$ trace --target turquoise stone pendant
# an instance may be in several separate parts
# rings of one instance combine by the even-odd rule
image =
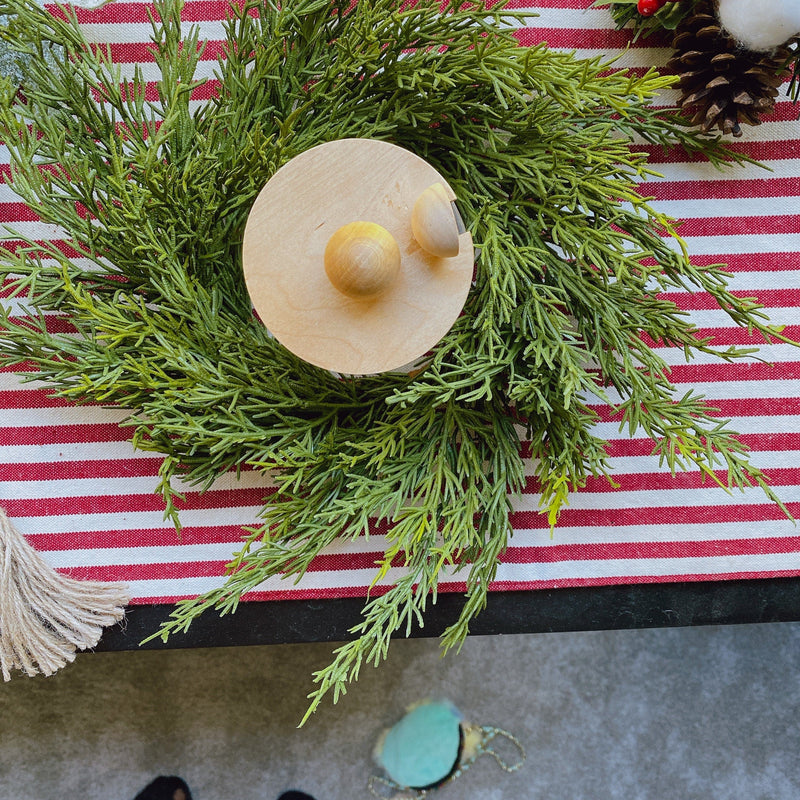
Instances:
[[[399,786],[417,789],[428,789],[439,785],[452,775],[458,766],[462,747],[461,716],[455,707],[446,702],[428,702],[412,709],[401,720],[388,730],[376,749],[376,759],[391,780]]]

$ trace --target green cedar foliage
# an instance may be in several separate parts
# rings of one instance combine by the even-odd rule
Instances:
[[[652,70],[640,77],[545,47],[519,47],[499,5],[451,3],[442,13],[436,0],[399,11],[397,0],[340,0],[248,1],[227,22],[228,53],[218,61],[218,94],[204,106],[189,105],[202,48],[195,29],[181,38],[181,0],[158,0],[151,27],[155,61],[161,72],[158,100],[147,99],[141,71],[124,78],[105,47],[89,47],[71,13],[55,19],[27,0],[1,0],[0,11],[13,19],[0,33],[28,65],[23,90],[6,80],[0,105],[0,132],[11,153],[14,189],[47,222],[61,226],[81,257],[69,258],[54,246],[28,241],[0,252],[0,274],[25,305],[27,318],[0,316],[1,363],[33,362],[57,395],[75,402],[117,403],[129,409],[133,444],[163,454],[160,489],[177,525],[174,477],[205,489],[224,472],[248,465],[269,473],[278,488],[262,511],[263,524],[247,532],[224,587],[178,605],[158,636],[182,631],[206,608],[231,613],[242,595],[273,575],[300,578],[319,552],[339,538],[367,537],[376,519],[386,527],[386,546],[359,624],[328,666],[316,673],[309,714],[329,691],[335,700],[365,665],[385,658],[392,634],[421,626],[443,571],[461,570],[466,587],[464,611],[443,636],[444,650],[460,644],[480,609],[510,536],[510,501],[526,482],[521,442],[528,439],[543,512],[554,526],[569,495],[591,476],[610,476],[605,442],[593,428],[598,397],[617,410],[622,429],[645,431],[669,469],[698,468],[731,488],[756,484],[780,503],[725,422],[692,393],[676,394],[665,364],[644,338],[732,361],[753,349],[716,349],[661,292],[679,290],[708,292],[737,324],[779,339],[754,300],[730,295],[722,266],[693,266],[670,220],[651,208],[635,188],[652,171],[632,142],[683,146],[721,164],[740,157],[650,108],[652,98],[672,81]],[[476,280],[464,312],[420,374],[341,378],[302,362],[278,344],[254,318],[242,278],[241,241],[248,210],[267,179],[290,158],[321,142],[353,136],[391,140],[430,161],[454,187],[464,219],[479,249]],[[69,317],[74,333],[47,330],[53,313]]]

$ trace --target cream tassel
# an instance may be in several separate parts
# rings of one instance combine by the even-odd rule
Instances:
[[[5,681],[10,680],[12,670],[19,669],[31,676],[38,674],[50,675],[75,658],[76,649],[92,648],[99,641],[103,628],[122,619],[129,597],[125,585],[77,580],[58,574],[31,546],[0,509],[0,669]]]

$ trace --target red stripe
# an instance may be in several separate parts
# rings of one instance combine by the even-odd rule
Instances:
[[[42,248],[42,254],[46,257],[46,248],[50,247],[54,247],[61,253],[71,259],[85,257],[85,253],[83,253],[78,250],[66,240],[60,239],[54,239],[52,240],[34,240],[34,244]],[[10,239],[2,242],[2,247],[14,255],[19,248],[29,248],[30,244],[21,240]]]
[[[788,159],[794,159],[800,157],[800,140],[781,140],[730,142],[726,143],[730,150],[743,154],[757,161],[778,161]],[[688,155],[677,145],[666,150],[659,145],[636,145],[635,150],[648,153],[648,161],[652,164],[675,163],[705,163],[705,156],[699,153]],[[775,114],[770,116],[770,120],[779,120],[787,114],[797,112],[776,108]],[[788,117],[781,121],[787,121],[795,117]]]
[[[669,377],[676,384],[695,382],[746,381],[771,381],[800,379],[800,350],[798,350],[798,361],[770,363],[747,361],[729,364],[721,362],[710,364],[699,364],[695,363],[674,365],[670,368]]]
[[[74,334],[78,330],[69,317],[58,314],[46,313],[45,318],[46,330],[52,334]],[[30,322],[31,317],[21,316],[12,316],[9,318],[18,325],[24,326],[26,322]]]
[[[112,62],[119,65],[129,63],[151,63],[155,62],[154,51],[154,46],[152,42],[121,42],[117,43],[91,44],[93,53],[100,49],[104,55],[110,50]],[[219,57],[224,55],[226,43],[221,40],[207,40],[203,50],[202,61],[216,61]]]
[[[708,405],[716,409],[715,415],[722,418],[749,417],[756,417],[761,416],[771,418],[787,415],[800,414],[800,397],[788,397],[784,398],[750,398],[708,399]],[[605,404],[591,404],[588,406],[596,412],[600,421],[605,422],[621,421],[621,413],[616,413]]]
[[[20,463],[0,464],[0,482],[21,481],[96,479],[135,477],[154,477],[158,475],[158,470],[163,458],[159,453],[151,457],[87,460],[72,460],[37,463]]]
[[[21,222],[36,222],[40,221],[40,217],[30,209],[30,207],[21,202],[5,202],[0,204],[0,222],[8,224],[13,224]]]
[[[681,236],[759,235],[773,235],[800,232],[800,214],[789,215],[697,218],[682,218],[678,230]],[[42,219],[25,204],[21,202],[0,203],[0,222],[12,225],[23,222],[38,222]],[[205,100],[213,96],[217,90],[217,85],[205,84],[196,91],[199,96],[192,99]],[[155,101],[158,97],[153,97],[149,100]]]
[[[634,526],[652,522],[661,526],[685,524],[732,522],[762,522],[786,519],[784,513],[774,504],[733,505],[727,506],[712,506],[708,505],[692,506],[661,506],[578,510],[567,507],[560,514],[558,528],[610,526]],[[509,515],[514,529],[548,529],[547,516],[536,511],[519,511]],[[795,517],[800,513],[800,503],[787,504]]]
[[[143,547],[225,543],[240,543],[244,537],[242,525],[229,525],[225,526],[184,526],[179,533],[172,527],[124,530],[78,531],[56,534],[32,534],[28,538],[38,551],[66,551],[80,549],[134,548]]]
[[[73,8],[78,21],[85,24],[126,24],[149,23],[148,10],[160,21],[160,17],[151,4],[116,2],[112,5],[107,4],[95,9]],[[182,7],[181,18],[182,22],[196,22],[217,21],[228,17],[229,3],[215,0],[190,0]],[[48,4],[47,9],[56,17],[64,19],[64,14],[58,6]]]
[[[635,49],[650,46],[642,40],[633,42],[629,31],[623,30],[602,29],[562,28],[537,27],[518,28],[513,34],[523,46],[535,46],[542,43],[547,43],[551,48],[572,49],[592,49],[608,51],[615,49],[624,49],[628,47]]]
[[[46,480],[64,480],[92,478],[156,477],[163,458],[162,454],[156,454],[114,459],[80,460],[61,460],[53,462],[39,462],[0,464],[0,482]],[[242,464],[240,472],[254,472],[253,468]]]
[[[50,425],[15,427],[0,427],[0,445],[30,445],[59,443],[66,444],[100,442],[117,442],[128,441],[131,435],[130,431],[122,428],[116,423],[89,423],[78,425]]]
[[[668,472],[624,473],[614,471],[612,475],[613,485],[606,479],[590,477],[579,493],[606,493],[614,496],[617,492],[648,490],[667,492],[671,490],[689,489],[694,490],[713,489],[718,488],[710,477],[699,471],[679,472],[673,476]],[[800,486],[800,467],[769,469],[769,482],[772,487],[785,486]],[[532,477],[527,481],[524,493],[537,494],[539,490],[538,481]],[[726,472],[721,468],[714,472],[722,483],[726,484]],[[668,500],[668,494],[663,499]],[[737,490],[733,489],[734,495]]]
[[[191,93],[190,99],[194,101],[202,101],[211,99],[217,97],[221,84],[218,79],[209,78],[200,85],[194,88]],[[159,101],[158,82],[145,82],[144,98],[148,101],[155,102]],[[103,98],[97,90],[93,89],[93,93],[94,99],[98,102],[102,102]],[[119,124],[116,129],[119,134],[121,132],[128,133],[130,129]],[[156,128],[159,129],[162,123],[160,120],[156,122]],[[120,87],[123,91],[123,97],[125,94],[124,85],[121,83]],[[140,59],[141,62],[147,59]]]
[[[163,511],[165,506],[162,498],[154,493],[142,493],[117,496],[113,495],[25,499],[9,499],[4,501],[4,507],[9,516],[41,516],[86,514],[155,511]],[[187,492],[185,502],[176,501],[176,508],[190,510],[228,508],[259,507],[263,505],[267,496],[275,490],[265,487],[258,488],[209,490],[207,493]]]
[[[754,452],[785,452],[795,450],[800,450],[800,432],[792,433],[782,433],[752,434],[742,434],[736,438]],[[654,443],[648,438],[640,437],[635,439],[627,438],[610,439],[606,448],[610,457],[649,456],[653,453]],[[735,430],[735,419],[733,424]]]
[[[225,526],[192,526],[182,528],[179,534],[172,527],[125,530],[79,531],[60,534],[33,534],[28,537],[37,550],[43,552],[61,552],[80,549],[106,549],[231,543],[234,551],[242,541],[244,535],[241,525]],[[703,555],[721,555],[723,551],[700,553],[692,549],[702,546],[721,548],[728,546],[725,540],[708,540],[703,542],[651,542],[647,543],[580,545],[557,544],[540,547],[510,547],[506,556],[501,559],[504,563],[546,562],[550,561],[625,558],[699,557]],[[309,571],[335,571],[373,568],[385,555],[379,550],[369,552],[320,556],[313,563]],[[736,539],[725,554],[746,554],[746,546],[759,547],[758,542],[767,543],[752,552],[792,552],[800,550],[800,537],[776,537],[756,540]],[[666,548],[671,552],[644,552],[641,547]],[[621,553],[621,547],[631,548],[631,552]],[[402,559],[398,558],[393,566],[402,566]],[[575,554],[582,547],[588,555]],[[558,530],[554,541],[559,542]]]
[[[75,402],[62,397],[55,397],[49,394],[54,389],[38,389],[0,390],[0,409],[58,408],[73,407]],[[99,403],[88,403],[84,405],[100,407],[104,405]]]
[[[715,217],[703,218],[683,218],[678,228],[678,233],[684,237],[735,235],[747,236],[752,235],[774,235],[794,233],[800,232],[800,215],[796,214],[770,216]],[[786,209],[775,208],[775,212],[779,212]]]
[[[734,272],[752,272],[765,271],[769,272],[794,271],[798,268],[797,254],[793,252],[760,252],[755,254],[715,254],[691,256],[691,262],[698,266],[707,266],[722,263],[726,265],[727,271]],[[800,179],[795,179],[799,186]]]
[[[800,288],[785,288],[783,289],[758,289],[750,291],[742,290],[731,291],[732,296],[740,298],[749,298],[755,296],[760,303],[767,308],[771,308],[797,306],[800,314]],[[667,300],[673,302],[684,310],[713,310],[721,307],[710,293],[702,292],[692,293],[682,292],[658,294],[659,299]]]
[[[533,4],[532,0],[509,0],[503,9],[516,10],[525,10],[529,9],[534,10],[544,8],[583,10],[588,9],[587,0],[536,0],[535,5],[535,9],[532,8]],[[607,6],[602,7],[607,9]]]
[[[29,361],[24,361],[14,365],[4,365],[0,364],[0,373],[11,374],[28,374],[38,372],[39,370],[38,366],[33,362]]]
[[[148,4],[118,2],[111,6],[105,5],[95,9],[74,8],[78,21],[85,24],[123,23],[149,23],[146,9],[155,10]],[[229,3],[212,0],[189,0],[182,9],[181,18],[183,22],[200,22],[224,20],[229,14]],[[535,8],[546,8],[583,10],[587,9],[587,0],[537,0]],[[530,0],[510,0],[505,8],[509,10],[529,10],[532,5]],[[63,19],[64,15],[57,6],[47,4],[48,10],[56,16]],[[158,14],[155,19],[161,19]]]
[[[754,452],[786,452],[794,450],[800,450],[800,432],[778,432],[780,433],[741,434],[736,438],[749,449]],[[617,438],[607,439],[606,450],[610,458],[652,456],[655,444],[652,440],[641,434],[634,438],[621,435]],[[529,443],[523,441],[521,453],[524,458],[530,459],[530,448]]]

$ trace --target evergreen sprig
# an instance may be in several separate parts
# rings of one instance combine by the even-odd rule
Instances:
[[[386,546],[359,624],[315,679],[309,714],[330,690],[335,701],[364,665],[384,659],[393,633],[422,625],[443,574],[462,570],[467,591],[463,612],[443,636],[444,650],[464,642],[471,620],[481,609],[510,535],[510,496],[525,486],[522,441],[529,441],[543,511],[554,526],[569,495],[593,476],[612,477],[593,405],[600,401],[621,412],[622,428],[645,431],[669,469],[697,468],[728,487],[756,485],[781,504],[726,423],[692,393],[678,398],[666,364],[644,338],[731,361],[754,353],[752,348],[717,349],[662,292],[685,289],[709,293],[737,324],[786,342],[754,301],[730,294],[723,266],[693,266],[671,220],[651,208],[636,189],[653,172],[633,142],[685,146],[721,166],[746,159],[649,106],[654,96],[673,81],[650,69],[644,76],[610,70],[608,62],[517,44],[504,4],[422,1],[404,11],[392,0],[299,0],[280,4],[255,0],[231,7],[226,51],[217,64],[218,90],[206,104],[191,103],[202,46],[195,26],[181,36],[181,0],[157,0],[152,18],[152,50],[161,75],[157,99],[149,99],[141,69],[125,78],[106,48],[88,44],[72,12],[50,15],[28,0],[0,0],[11,21],[0,34],[28,63],[24,87],[6,81],[0,104],[0,132],[10,152],[14,190],[44,221],[59,226],[79,256],[18,235],[0,253],[0,274],[24,308],[22,317],[5,308],[0,319],[2,364],[34,363],[56,394],[76,402],[113,402],[127,408],[135,446],[162,454],[160,493],[178,526],[173,478],[207,489],[224,472],[248,466],[268,472],[277,487],[229,568],[225,586],[179,604],[158,636],[181,632],[206,608],[231,613],[243,595],[274,575],[299,580],[318,554],[339,537],[369,536],[377,521],[385,530]],[[248,210],[267,179],[290,158],[321,142],[353,136],[391,140],[428,160],[448,178],[479,251],[475,284],[462,315],[419,375],[335,376],[294,358],[254,319],[242,278],[241,241]],[[68,333],[48,326],[54,315],[66,315],[74,328]]]

